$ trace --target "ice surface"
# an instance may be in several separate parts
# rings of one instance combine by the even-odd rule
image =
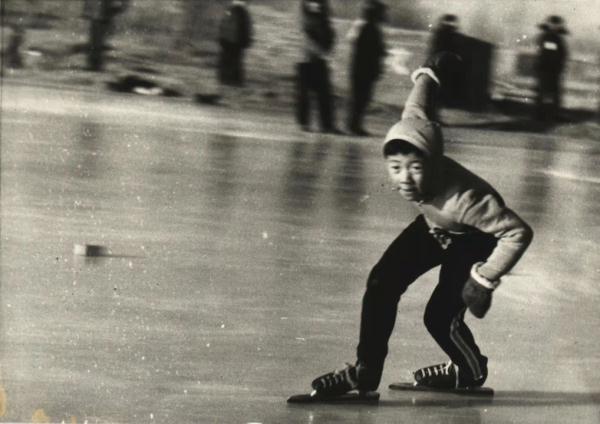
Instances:
[[[36,413],[55,422],[150,422],[377,423],[388,422],[450,423],[565,422],[598,423],[600,415],[600,360],[598,354],[600,282],[599,242],[600,144],[551,136],[449,129],[448,154],[489,180],[535,229],[534,245],[497,292],[491,312],[484,321],[469,320],[484,352],[490,357],[490,384],[498,393],[491,404],[436,394],[412,396],[386,391],[387,383],[409,377],[410,370],[445,359],[423,328],[421,314],[436,277],[430,272],[403,297],[383,381],[381,406],[332,406],[289,407],[285,401],[289,395],[307,390],[313,377],[354,359],[361,297],[367,273],[391,240],[416,214],[386,184],[379,140],[310,135],[296,131],[291,115],[271,116],[144,99],[4,86],[1,135],[1,300],[2,326],[0,383],[6,392],[6,420],[31,421]],[[76,257],[72,252],[75,243],[106,245],[111,254],[98,258]]]

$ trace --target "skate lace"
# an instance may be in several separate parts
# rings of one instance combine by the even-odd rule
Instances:
[[[336,386],[344,383],[348,383],[353,387],[357,387],[357,382],[352,376],[350,371],[354,367],[350,364],[348,362],[346,368],[340,370],[336,370],[332,373],[325,376],[321,379],[321,383],[323,384],[324,388]]]
[[[448,363],[444,363],[438,364],[423,368],[419,370],[423,376],[427,376],[428,377],[432,376],[445,375],[445,376],[450,375],[451,370],[453,370],[453,364],[450,360]]]

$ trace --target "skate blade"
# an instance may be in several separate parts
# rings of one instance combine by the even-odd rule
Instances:
[[[440,388],[434,388],[422,385],[415,385],[414,383],[406,382],[391,383],[388,387],[392,390],[407,391],[433,392],[442,393],[451,393],[461,395],[490,397],[494,395],[494,390],[489,387],[461,388],[446,389]]]
[[[294,395],[287,399],[287,403],[319,403],[342,404],[373,404],[379,401],[380,394],[377,392],[368,392],[361,394],[357,392],[352,392],[337,396],[322,396],[313,391],[312,393]]]

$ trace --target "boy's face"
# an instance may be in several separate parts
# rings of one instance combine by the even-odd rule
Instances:
[[[431,178],[431,167],[428,160],[414,153],[400,154],[391,155],[386,158],[387,169],[394,189],[400,193],[403,198],[410,201],[418,201],[423,200],[429,186]]]

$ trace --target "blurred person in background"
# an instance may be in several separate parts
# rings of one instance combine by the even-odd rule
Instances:
[[[328,62],[335,40],[335,32],[331,24],[329,4],[327,0],[301,0],[301,14],[304,52],[302,61],[296,65],[297,83],[296,117],[299,124],[304,131],[310,131],[310,102],[311,94],[316,94],[320,120],[320,128],[321,132],[337,134],[341,133],[336,127],[335,122],[332,87]]]
[[[462,35],[459,31],[459,18],[453,14],[444,14],[439,18],[438,23],[432,34],[429,42],[428,53],[429,57],[441,52],[450,52],[455,54],[462,58],[463,50],[461,47],[461,39]],[[461,76],[464,76],[464,70],[461,66],[457,67],[452,75],[448,75],[448,83],[439,94],[440,102],[441,105],[455,105],[460,103],[463,95],[460,90],[461,84]],[[436,121],[442,122],[440,117],[436,115]]]
[[[35,21],[35,16],[34,11],[39,10],[39,0],[0,0],[0,12],[2,27],[7,27],[11,30],[6,38],[6,42],[2,56],[4,62],[9,69],[18,69],[26,66],[22,52],[26,39],[26,32],[27,28],[31,28]],[[0,75],[3,75],[4,67],[0,66]],[[3,30],[2,37],[6,36]]]
[[[220,21],[218,41],[220,46],[220,51],[218,67],[218,77],[221,84],[236,86],[243,86],[245,83],[244,56],[245,50],[251,46],[253,39],[253,23],[248,8],[248,0],[233,0]]]
[[[536,115],[538,119],[547,120],[553,120],[557,118],[561,107],[562,99],[562,91],[561,82],[568,54],[567,44],[564,36],[568,33],[563,20],[560,16],[552,15],[543,23],[539,25],[541,32],[537,40],[537,58],[535,66],[535,70],[537,77]]]
[[[84,0],[83,17],[90,21],[90,27],[87,60],[87,69],[93,71],[101,71],[104,67],[104,62],[103,51],[107,48],[106,41],[114,21],[114,17],[127,9],[130,0]]]
[[[21,49],[25,39],[25,29],[23,25],[18,22],[10,25],[11,33],[8,39],[8,43],[4,55],[7,67],[13,69],[18,69],[24,67]]]
[[[437,26],[433,32],[430,41],[428,56],[431,56],[436,53],[444,51],[449,52],[457,53],[457,36],[459,29],[459,21],[457,16],[452,14],[445,14],[440,17]]]
[[[353,43],[353,49],[350,70],[350,86],[351,98],[349,104],[347,126],[351,134],[359,136],[366,136],[370,134],[363,127],[364,116],[372,97],[375,84],[383,72],[383,59],[386,54],[386,49],[381,24],[385,21],[386,5],[378,0],[365,0],[362,18],[356,22],[350,32],[348,37]]]

